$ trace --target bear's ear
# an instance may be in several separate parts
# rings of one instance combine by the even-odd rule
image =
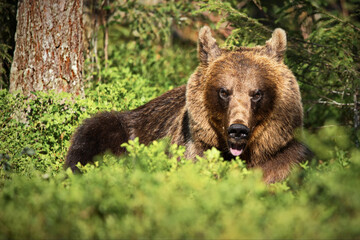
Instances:
[[[216,41],[212,36],[210,28],[207,26],[205,26],[200,29],[199,33],[198,44],[198,53],[199,59],[201,63],[206,65],[213,61],[221,55],[221,51],[217,44],[216,45]]]
[[[274,57],[276,58],[278,62],[282,62],[284,58],[284,54],[286,50],[287,41],[285,32],[283,29],[277,28],[277,30],[276,28],[272,34],[271,40],[270,38],[266,43],[267,54],[272,57]]]

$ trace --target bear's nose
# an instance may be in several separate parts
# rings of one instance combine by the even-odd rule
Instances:
[[[230,137],[235,139],[236,140],[247,139],[249,137],[250,129],[244,125],[242,124],[232,124],[228,129],[228,133]]]

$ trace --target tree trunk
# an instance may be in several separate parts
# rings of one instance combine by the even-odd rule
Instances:
[[[26,95],[31,95],[31,91],[47,91],[53,89],[58,92],[63,91],[72,93],[76,95],[84,96],[82,77],[83,61],[83,43],[82,0],[56,0],[52,1],[42,0],[23,0],[19,2],[17,16],[17,27],[15,39],[16,43],[10,78],[10,91],[13,92],[19,90]]]

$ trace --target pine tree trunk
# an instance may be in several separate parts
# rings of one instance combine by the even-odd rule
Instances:
[[[31,95],[31,91],[46,91],[50,90],[70,92],[76,95],[84,96],[82,77],[83,61],[83,45],[82,0],[56,0],[52,1],[42,0],[24,0],[19,2],[17,16],[17,27],[15,39],[16,43],[10,78],[10,91],[13,92],[19,90],[26,95]]]

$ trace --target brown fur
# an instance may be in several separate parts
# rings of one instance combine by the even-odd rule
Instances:
[[[280,29],[275,30],[271,39],[267,41],[265,46],[259,46],[252,48],[241,47],[235,51],[231,51],[219,48],[208,27],[204,27],[200,30],[198,50],[200,65],[190,78],[186,86],[182,86],[168,92],[133,111],[120,113],[116,112],[106,113],[101,113],[85,121],[75,134],[65,164],[75,171],[77,162],[84,164],[91,162],[93,157],[109,149],[115,154],[122,154],[125,150],[119,146],[130,139],[138,137],[142,143],[147,144],[156,139],[169,136],[173,143],[186,146],[186,157],[192,159],[197,155],[202,155],[205,150],[215,147],[221,151],[226,159],[235,157],[228,151],[234,144],[243,148],[240,157],[247,162],[249,167],[257,167],[262,169],[264,173],[264,180],[268,183],[282,180],[287,177],[293,166],[305,159],[308,154],[307,148],[294,139],[294,131],[302,126],[302,109],[300,92],[295,77],[283,62],[286,45],[286,36],[284,31]],[[241,124],[249,129],[249,137],[245,139],[236,139],[231,137],[228,128],[234,124]],[[226,89],[226,100],[220,97],[220,89]]]

